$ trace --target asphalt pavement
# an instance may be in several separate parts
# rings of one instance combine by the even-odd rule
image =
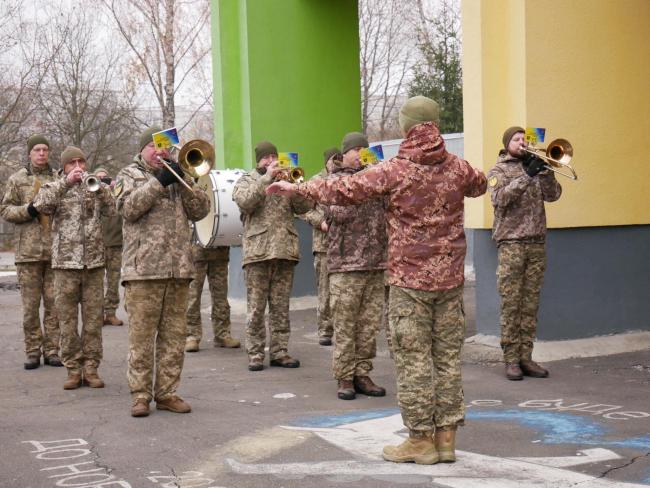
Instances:
[[[620,354],[547,362],[551,377],[512,382],[503,377],[503,365],[490,355],[466,354],[463,367],[467,422],[457,435],[458,463],[432,466],[386,463],[380,457],[382,445],[400,442],[405,435],[395,397],[395,374],[382,331],[372,378],[389,391],[385,398],[358,397],[355,401],[338,401],[330,370],[332,348],[317,345],[314,308],[304,308],[291,312],[292,333],[289,352],[303,362],[299,369],[268,368],[260,372],[248,372],[245,351],[212,348],[208,309],[203,310],[204,338],[199,353],[187,354],[179,394],[193,405],[189,415],[154,410],[148,418],[131,418],[126,373],[128,327],[104,327],[104,360],[99,370],[107,388],[64,391],[65,369],[45,366],[29,372],[22,368],[23,355],[20,296],[13,276],[0,277],[0,389],[0,486],[30,488],[65,486],[90,487],[321,487],[338,485],[356,487],[424,486],[445,487],[619,487],[650,486],[650,353],[645,350]],[[233,306],[233,336],[242,339],[245,318],[240,307]],[[117,314],[126,320],[123,309]]]

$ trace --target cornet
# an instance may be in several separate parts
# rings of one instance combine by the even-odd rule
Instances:
[[[545,168],[561,175],[574,180],[578,179],[577,174],[570,164],[573,154],[573,148],[567,139],[558,138],[554,140],[545,148],[538,148],[533,145],[523,148],[526,152],[542,159],[545,163]],[[571,174],[560,171],[555,168],[567,168]]]
[[[291,183],[299,183],[304,182],[304,178],[305,174],[304,169],[300,167],[292,167],[288,168],[284,168],[276,175],[275,180],[278,181],[282,180],[287,181]]]

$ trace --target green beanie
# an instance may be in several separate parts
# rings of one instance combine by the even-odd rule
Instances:
[[[333,147],[326,149],[323,154],[324,156],[324,163],[328,163],[327,162],[331,157],[335,155],[340,154],[340,150],[336,147]]]
[[[341,145],[341,152],[344,154],[350,150],[357,147],[369,147],[368,140],[365,135],[359,132],[350,132],[344,136]]]
[[[94,169],[93,173],[96,174],[103,172],[107,174],[107,175],[111,175],[110,174],[104,167],[99,167],[95,169]]]
[[[27,142],[28,154],[29,154],[35,145],[40,144],[45,144],[49,149],[50,145],[50,144],[46,137],[40,134],[34,134],[28,138]]]
[[[509,144],[511,140],[514,135],[520,132],[525,134],[525,130],[522,127],[514,126],[507,129],[506,130],[503,135],[502,141],[505,149],[507,150]]]
[[[162,128],[155,126],[151,126],[144,130],[140,136],[139,143],[140,152],[145,146],[153,141],[152,137],[154,133],[161,132]]]
[[[268,141],[260,141],[255,147],[255,151],[256,161],[258,164],[260,160],[267,156],[272,155],[278,155],[277,149],[275,145]]]
[[[436,125],[439,124],[440,114],[440,108],[437,102],[429,98],[420,95],[409,98],[400,109],[398,118],[401,130],[406,134],[413,127],[420,124],[433,121]]]
[[[85,161],[86,157],[82,150],[74,146],[67,146],[64,150],[61,155],[61,166],[63,167],[74,159],[79,158]]]

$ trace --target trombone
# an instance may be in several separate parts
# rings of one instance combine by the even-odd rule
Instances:
[[[567,139],[558,138],[554,140],[545,148],[538,148],[533,145],[524,148],[524,151],[542,159],[545,163],[544,167],[547,169],[573,180],[578,180],[576,172],[569,163],[572,159],[573,155],[573,148]],[[567,168],[571,174],[560,171],[556,168]]]
[[[194,139],[183,145],[180,149],[178,157],[178,163],[182,170],[193,178],[196,179],[209,173],[213,166],[215,158],[214,148],[205,140],[198,139]],[[180,183],[184,185],[190,192],[194,191],[190,185],[177,173],[169,165],[170,161],[163,158],[158,158],[164,167],[172,173]]]

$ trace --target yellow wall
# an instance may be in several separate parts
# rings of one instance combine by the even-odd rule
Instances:
[[[580,179],[575,182],[559,176],[564,191],[560,202],[546,205],[549,227],[568,227],[650,224],[650,145],[644,141],[650,130],[650,0],[462,0],[464,42],[463,46],[465,141],[465,156],[473,165],[489,170],[495,162],[504,129],[514,125],[546,127],[546,142],[559,137],[567,138],[574,147],[573,165]],[[489,228],[492,224],[492,209],[488,196],[475,201],[467,200],[466,226],[476,228]]]

